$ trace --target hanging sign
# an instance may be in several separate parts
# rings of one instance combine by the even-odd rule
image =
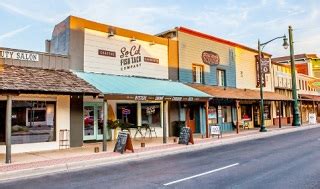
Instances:
[[[214,52],[210,51],[203,51],[202,54],[202,59],[203,63],[210,65],[218,65],[220,63],[220,59],[218,54]]]
[[[0,58],[7,59],[12,59],[26,61],[34,61],[38,62],[39,60],[39,54],[34,53],[30,52],[24,52],[14,51],[4,50],[0,50]]]
[[[269,72],[270,74],[269,64],[269,60],[267,65],[267,61],[265,61],[261,63],[262,69],[262,84],[264,88],[266,85],[266,83],[265,74]],[[259,56],[257,55],[255,56],[256,62],[256,78],[257,84],[256,82],[256,87],[260,87],[260,71]]]

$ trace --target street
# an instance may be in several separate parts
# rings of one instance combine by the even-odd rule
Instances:
[[[23,180],[0,183],[0,188],[7,189],[15,188],[19,189],[56,188],[146,188],[236,188],[282,188],[320,188],[320,128],[315,128],[262,139],[260,139],[196,151],[184,153],[146,160],[134,161],[115,165],[65,173],[51,175]]]

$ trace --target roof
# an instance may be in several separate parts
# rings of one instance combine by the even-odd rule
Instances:
[[[211,95],[215,98],[245,100],[260,100],[260,90],[240,89],[229,87],[224,87],[214,86],[199,84],[189,84],[189,86],[207,93]],[[285,101],[293,100],[288,97],[274,92],[264,92],[264,99],[267,100],[287,100]]]
[[[182,32],[207,39],[221,43],[235,47],[236,47],[251,51],[258,53],[258,50],[241,44],[230,41],[214,36],[199,32],[185,27],[178,27],[177,29]],[[263,54],[270,56],[272,56],[271,54],[267,53],[264,52]]]
[[[300,100],[311,101],[320,101],[320,96],[314,95],[303,94],[299,94]]]
[[[0,93],[23,93],[56,94],[78,94],[97,95],[101,93],[99,91],[88,83],[75,75],[72,72],[59,70],[52,70],[37,68],[16,66],[3,64],[0,64]]]
[[[316,54],[296,54],[298,55],[294,55],[295,60],[300,59],[319,59]],[[284,57],[280,57],[272,58],[272,61],[277,62],[291,61],[290,60],[290,56],[282,56]]]
[[[185,97],[194,97],[211,98],[212,96],[200,91],[193,88],[182,83],[168,80],[153,79],[149,78],[135,77],[114,75],[97,73],[79,72],[75,72],[77,76],[85,80],[94,86],[101,91],[106,95],[136,95],[157,96],[174,97],[172,96]]]

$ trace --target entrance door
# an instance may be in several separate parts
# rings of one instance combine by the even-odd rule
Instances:
[[[102,103],[84,103],[84,111],[83,109],[84,115],[84,124],[83,122],[84,128],[84,135],[83,139],[86,140],[102,140],[103,136],[103,112]]]
[[[187,126],[191,129],[192,133],[195,133],[196,131],[196,123],[195,114],[194,107],[189,107],[191,108],[187,108],[187,113],[186,111],[187,119]]]
[[[253,106],[253,112],[254,116],[253,117],[254,122],[252,123],[254,123],[254,127],[260,127],[260,106],[256,104],[254,105]]]

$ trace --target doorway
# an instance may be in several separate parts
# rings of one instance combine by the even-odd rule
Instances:
[[[194,133],[200,133],[200,115],[199,106],[193,105],[192,105],[187,108],[186,109],[186,126],[190,128],[193,134]]]
[[[103,103],[96,103],[86,102],[88,103],[84,103],[83,117],[84,121],[83,124],[84,134],[83,139],[86,140],[102,140],[103,136]]]

